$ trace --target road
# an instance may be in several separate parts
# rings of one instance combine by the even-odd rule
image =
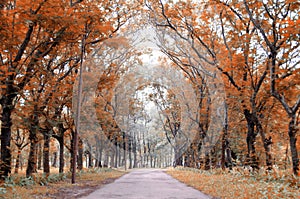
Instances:
[[[134,170],[111,183],[106,185],[87,196],[81,199],[208,199],[213,198],[201,193],[201,192],[186,185],[173,178],[159,169],[138,169]]]

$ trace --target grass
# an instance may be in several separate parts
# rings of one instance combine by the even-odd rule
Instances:
[[[71,177],[70,173],[63,175],[56,174],[52,174],[48,177],[45,177],[42,173],[37,174],[32,178],[25,178],[23,174],[13,174],[6,182],[1,185],[0,190],[0,199],[4,198],[7,199],[26,199],[41,198],[45,199],[56,198],[56,199],[63,198],[78,198],[87,195],[98,188],[104,184],[110,183],[115,179],[120,177],[126,172],[117,170],[110,169],[86,169],[77,173],[75,184],[71,184]]]
[[[180,181],[201,191],[207,194],[218,198],[239,199],[250,199],[248,198],[259,199],[267,198],[270,199],[280,199],[287,198],[291,199],[295,198],[300,199],[300,183],[299,178],[293,176],[284,172],[278,171],[274,171],[268,174],[262,171],[254,174],[241,170],[239,171],[235,170],[230,172],[228,171],[216,170],[206,171],[194,169],[180,168],[170,169],[166,172]]]

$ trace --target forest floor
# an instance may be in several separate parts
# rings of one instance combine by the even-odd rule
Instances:
[[[25,180],[20,176],[25,176],[22,174],[14,175],[14,183],[12,180],[1,185],[0,199],[34,199],[32,198],[41,199],[71,199],[78,198],[89,195],[92,192],[98,189],[104,185],[112,182],[123,175],[127,172],[121,170],[107,169],[90,169],[79,173],[76,177],[76,183],[71,185],[71,177],[68,173],[64,179],[58,179],[58,175],[54,174],[50,175],[52,182],[47,183],[43,182],[42,177],[35,177],[35,183],[31,183],[29,180]],[[38,174],[39,176],[42,174]]]
[[[167,173],[178,180],[205,193],[218,198],[239,199],[243,199],[247,198],[254,199],[260,199],[264,198],[271,199],[282,199],[286,198],[291,199],[300,199],[300,178],[292,175],[286,171],[275,170],[268,174],[262,170],[256,173],[250,173],[249,171],[241,169],[235,169],[232,171],[222,171],[221,169],[208,171],[186,168],[177,168],[175,169],[169,169]]]

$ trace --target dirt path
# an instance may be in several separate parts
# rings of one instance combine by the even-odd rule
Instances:
[[[106,185],[87,196],[81,199],[145,199],[208,199],[212,198],[204,194],[199,191],[187,186],[168,175],[161,170],[157,169],[140,169],[138,170],[134,170],[118,179],[112,183]]]

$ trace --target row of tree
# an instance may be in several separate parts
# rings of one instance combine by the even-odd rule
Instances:
[[[7,177],[11,171],[12,149],[11,141],[14,141],[19,151],[28,145],[30,149],[28,158],[27,171],[27,177],[35,171],[37,145],[43,139],[44,161],[44,172],[49,173],[49,146],[50,138],[55,138],[60,146],[60,154],[63,154],[66,136],[74,136],[74,125],[72,103],[72,96],[74,83],[78,70],[86,55],[98,44],[113,36],[138,9],[138,4],[133,3],[106,1],[60,1],[56,0],[22,1],[4,1],[0,2],[1,13],[0,37],[1,48],[0,57],[0,70],[1,92],[0,96],[1,112],[1,178]],[[62,171],[64,163],[63,155],[60,159],[61,165],[60,170]],[[70,152],[72,152],[72,139],[70,139]]]
[[[299,3],[295,1],[282,1],[278,0],[258,1],[245,0],[241,1],[223,1],[218,0],[201,2],[185,1],[180,1],[172,3],[163,3],[163,1],[148,1],[147,5],[158,33],[160,49],[173,61],[174,67],[180,68],[193,85],[201,100],[204,92],[203,88],[210,89],[206,95],[210,99],[211,88],[208,84],[213,84],[217,87],[225,87],[226,93],[226,106],[223,135],[223,161],[225,149],[229,147],[228,136],[242,132],[246,130],[247,156],[248,162],[255,168],[259,168],[259,162],[256,147],[257,138],[260,137],[265,156],[265,164],[270,170],[275,162],[272,154],[279,153],[283,146],[282,137],[288,138],[292,161],[294,175],[299,173],[299,159],[297,143],[297,132],[299,128],[299,108],[300,104],[299,85],[299,31]],[[199,130],[206,134],[205,123],[200,122]],[[270,152],[272,143],[276,151]],[[203,104],[199,103],[200,112]],[[220,85],[220,77],[224,82]]]
[[[208,168],[235,164],[232,159],[236,159],[239,164],[248,164],[257,169],[263,165],[269,168],[289,158],[288,148],[292,158],[293,173],[297,174],[299,170],[299,141],[297,142],[297,134],[299,127],[299,108],[300,104],[299,87],[300,74],[299,67],[299,3],[295,1],[223,1],[215,0],[199,2],[187,1],[166,2],[146,0],[146,6],[136,3],[105,1],[76,1],[40,0],[33,3],[28,1],[0,1],[0,35],[1,49],[0,53],[1,109],[1,177],[5,179],[11,172],[12,160],[15,159],[15,169],[19,167],[21,154],[27,158],[26,173],[29,177],[42,165],[45,173],[50,174],[50,162],[56,167],[57,149],[59,150],[59,171],[64,172],[66,157],[72,157],[74,150],[74,136],[76,132],[74,118],[77,101],[76,79],[78,75],[78,70],[82,70],[84,83],[82,91],[80,137],[77,164],[80,170],[83,166],[84,154],[88,166],[126,166],[129,162],[129,167],[181,165]],[[136,29],[146,22],[156,30],[156,44],[165,55],[160,59],[159,68],[145,67],[141,61],[141,52],[135,48]],[[180,71],[184,77],[173,75],[166,79],[166,68]],[[139,75],[146,70],[147,76]],[[261,153],[266,154],[259,159]],[[151,109],[146,106],[157,107]]]

